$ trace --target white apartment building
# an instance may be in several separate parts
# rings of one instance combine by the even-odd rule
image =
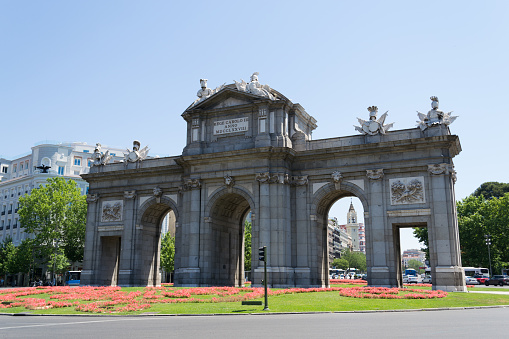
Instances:
[[[336,258],[340,258],[341,252],[344,249],[352,249],[352,239],[348,233],[344,230],[339,227],[338,223],[337,218],[332,218],[328,220],[328,232],[327,234],[328,238],[328,242],[329,262],[331,262]]]
[[[70,179],[75,180],[83,195],[88,192],[88,183],[82,179],[79,175],[88,173],[92,162],[92,156],[95,146],[79,142],[65,143],[56,144],[44,143],[34,146],[29,154],[9,160],[0,157],[0,243],[10,236],[16,246],[28,236],[19,222],[18,210],[20,197],[30,193],[32,189],[45,184],[48,178],[59,176]],[[111,162],[123,160],[125,150],[103,146],[102,151],[108,150],[113,157]],[[43,166],[48,169],[37,168]]]
[[[408,267],[408,262],[411,260],[416,260],[422,263],[422,266],[424,266],[426,253],[422,251],[417,249],[408,249],[403,252],[402,257],[402,266],[404,267]]]

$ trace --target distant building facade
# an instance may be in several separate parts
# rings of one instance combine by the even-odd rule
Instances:
[[[340,228],[344,230],[352,239],[352,250],[358,252],[366,253],[365,228],[363,223],[358,223],[357,214],[353,205],[353,203],[350,204],[349,210],[347,214],[347,225],[340,225]]]
[[[30,153],[11,160],[0,158],[0,243],[11,237],[15,246],[19,245],[28,235],[20,224],[18,214],[19,198],[25,195],[30,194],[31,190],[45,184],[47,179],[58,176],[74,180],[80,189],[82,194],[86,194],[88,190],[88,183],[79,176],[89,172],[92,161],[92,156],[95,146],[84,143],[77,142],[73,143],[46,143],[37,145],[32,148]],[[123,160],[125,150],[103,147],[103,151],[110,150],[110,155],[114,155],[111,162]]]
[[[348,233],[343,229],[339,226],[337,218],[334,217],[328,220],[328,242],[329,264],[336,258],[341,258],[341,252],[345,249],[352,249],[352,239]]]
[[[411,260],[416,260],[422,263],[422,266],[424,266],[425,258],[425,252],[421,251],[417,249],[408,249],[403,252],[402,257],[402,266],[404,267],[408,267],[408,262]]]

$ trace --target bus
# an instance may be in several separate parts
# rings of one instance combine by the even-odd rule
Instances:
[[[473,277],[474,275],[481,276],[489,277],[489,270],[486,268],[481,268],[467,267],[463,267],[465,275],[466,276],[468,276]]]
[[[79,286],[80,282],[80,279],[81,271],[67,271],[65,274],[65,285],[70,286]]]
[[[411,276],[418,276],[418,274],[417,270],[410,268],[406,268],[408,269],[405,269],[404,275]]]

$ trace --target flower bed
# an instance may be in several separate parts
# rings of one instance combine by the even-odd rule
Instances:
[[[435,291],[418,289],[398,288],[374,287],[352,287],[348,288],[340,288],[339,294],[346,297],[380,299],[425,299],[442,298],[448,296],[447,292],[436,290]]]
[[[150,308],[152,304],[165,303],[203,303],[236,302],[261,298],[264,296],[264,289],[247,287],[240,288],[232,287],[202,287],[175,289],[169,286],[155,287],[149,287],[134,291],[124,291],[119,287],[99,287],[85,286],[83,287],[42,287],[18,289],[11,289],[0,291],[0,309],[4,308],[21,307],[31,310],[67,307],[74,307],[76,311],[98,313],[122,313],[138,311]],[[418,299],[441,298],[447,296],[446,292],[403,288],[404,289],[359,286],[355,287],[303,288],[273,289],[268,290],[269,297],[286,294],[335,291],[339,292],[340,296],[360,298],[407,299]],[[366,284],[364,280],[346,280],[350,283]],[[34,298],[33,295],[50,295],[45,298]]]

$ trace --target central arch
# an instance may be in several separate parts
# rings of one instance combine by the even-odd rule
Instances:
[[[369,211],[368,203],[364,191],[357,185],[347,182],[329,183],[320,188],[315,194],[311,210],[316,212],[316,228],[315,226],[316,238],[318,239],[316,251],[320,256],[321,260],[321,264],[319,276],[323,284],[329,287],[329,263],[327,233],[329,211],[335,202],[342,198],[349,197],[356,197],[360,199],[365,213]],[[366,234],[366,243],[368,243],[368,222],[365,220]],[[368,249],[366,255],[367,264],[369,265]]]
[[[206,221],[208,225],[206,233],[203,238],[203,253],[202,258],[208,263],[208,267],[204,266],[203,277],[213,285],[226,286],[243,286],[244,282],[244,222],[248,213],[252,210],[252,199],[247,193],[240,189],[232,188],[221,189],[212,196],[207,206]]]
[[[140,208],[136,225],[138,236],[136,240],[135,272],[134,276],[138,281],[132,282],[136,285],[141,286],[158,286],[161,284],[160,265],[161,232],[162,222],[165,216],[172,210],[175,214],[175,218],[178,222],[178,211],[175,204],[172,200],[165,197],[154,197],[147,200]]]

